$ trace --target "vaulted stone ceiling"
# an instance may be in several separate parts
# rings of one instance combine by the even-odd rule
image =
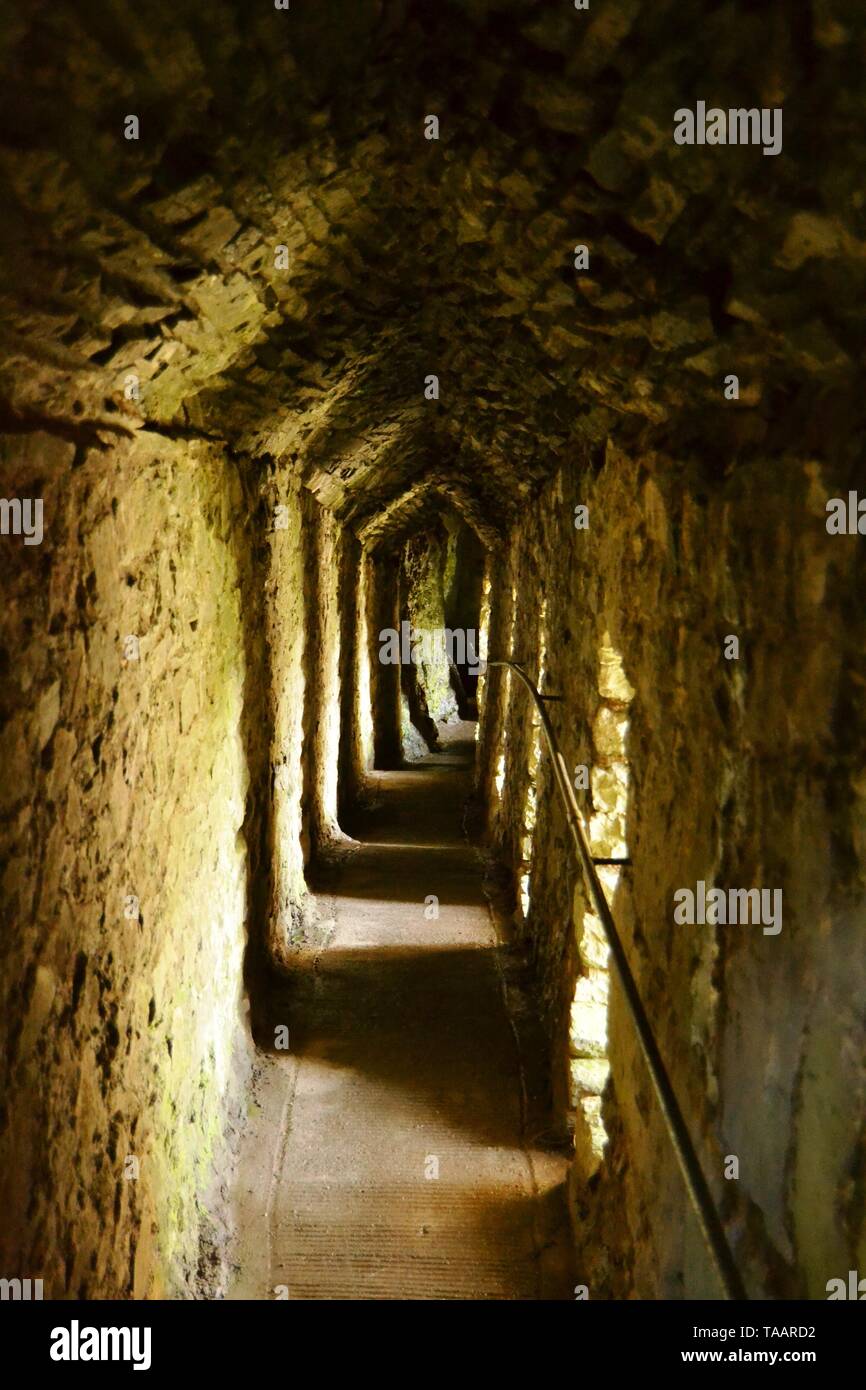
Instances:
[[[358,529],[358,535],[363,544],[371,548],[399,548],[408,536],[434,524],[437,518],[446,513],[465,520],[485,547],[493,548],[504,541],[503,533],[485,512],[471,489],[458,477],[450,477],[440,468],[433,470],[435,477],[411,484],[379,510],[371,514]]]
[[[496,527],[510,520],[565,450],[591,457],[609,436],[730,467],[742,446],[783,450],[790,439],[823,451],[827,420],[860,422],[866,249],[866,151],[851,136],[862,118],[863,17],[855,3],[729,4],[594,0],[590,9],[530,0],[294,0],[286,12],[263,0],[59,6],[3,4],[5,67],[15,75],[2,91],[2,427],[38,424],[87,448],[140,428],[216,435],[240,455],[299,468],[318,498],[364,532],[380,509],[440,485]],[[784,107],[784,151],[774,158],[753,147],[683,148],[672,141],[674,110],[696,104]],[[739,375],[742,398],[733,409],[721,392],[725,373]],[[128,373],[141,377],[140,401],[123,398]],[[439,376],[440,400],[424,400],[424,378]],[[124,118],[139,115],[140,139],[124,139]],[[439,116],[440,140],[424,139],[426,115]],[[589,270],[574,270],[575,245],[589,247]],[[275,247],[288,247],[288,268],[275,267]]]

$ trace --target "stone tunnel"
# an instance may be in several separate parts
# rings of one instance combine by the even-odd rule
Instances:
[[[751,1299],[825,1299],[828,1281],[866,1263],[866,760],[866,478],[862,464],[866,209],[862,87],[866,16],[853,0],[802,3],[498,0],[216,0],[62,5],[2,5],[0,418],[3,995],[0,1276],[43,1279],[46,1297],[68,1299],[719,1299],[719,1281],[676,1162],[590,882],[598,877],[736,1267]],[[592,868],[574,851],[576,805]]]

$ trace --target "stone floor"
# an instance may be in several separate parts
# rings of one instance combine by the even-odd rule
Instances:
[[[268,1003],[268,1034],[282,1022],[289,1027],[289,1053],[263,1055],[233,1202],[240,1234],[232,1298],[361,1299],[564,1299],[572,1296],[570,1243],[564,1195],[566,1159],[544,1144],[546,1092],[541,1038],[537,1034],[519,953],[500,939],[481,889],[480,854],[461,836],[462,809],[469,791],[473,725],[448,728],[442,751],[403,771],[375,774],[373,807],[353,830],[358,844],[321,872],[317,887],[333,916],[326,948],[302,958],[292,977],[275,985]]]

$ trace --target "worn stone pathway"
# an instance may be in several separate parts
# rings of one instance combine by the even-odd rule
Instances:
[[[532,1144],[532,1135],[544,1130],[542,1052],[514,951],[500,942],[481,888],[481,859],[461,835],[462,808],[470,786],[472,725],[445,750],[402,772],[375,774],[378,804],[353,830],[360,845],[322,873],[316,887],[332,904],[334,925],[326,948],[303,960],[293,980],[275,988],[269,1004],[273,1019],[289,1024],[291,1052],[262,1059],[256,1116],[242,1155],[234,1205],[242,1236],[232,1297],[310,1299],[527,1299],[572,1297],[569,1236],[564,1195],[566,1159]],[[431,895],[438,897],[438,919],[424,905]]]

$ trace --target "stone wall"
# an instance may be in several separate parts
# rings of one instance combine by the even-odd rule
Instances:
[[[402,758],[402,742],[400,665],[383,663],[380,659],[381,643],[379,633],[391,629],[399,632],[400,622],[399,591],[399,556],[384,550],[364,551],[364,621],[367,657],[364,669],[369,683],[369,707],[372,712],[372,739],[373,765],[378,768],[395,768],[400,766]]]
[[[317,544],[319,507],[291,474],[271,474],[262,485],[263,504],[258,521],[268,546],[265,594],[266,705],[262,731],[269,755],[269,899],[266,914],[265,961],[285,962],[292,947],[302,940],[311,915],[304,873],[312,853],[312,749],[315,717],[313,711],[315,668],[321,657],[317,629],[307,628],[309,607],[318,599],[318,563]]]
[[[309,857],[315,857],[338,837],[337,802],[341,705],[341,648],[342,630],[340,606],[346,600],[341,588],[343,530],[330,511],[322,508],[308,492],[304,491],[304,526],[308,560],[304,596],[305,667],[304,732],[303,760],[305,788],[301,810],[303,823],[308,826],[310,845]],[[350,584],[356,583],[355,575],[344,576]],[[354,634],[346,633],[349,640],[354,641]]]
[[[864,623],[859,607],[864,563],[855,538],[827,535],[825,501],[854,484],[844,466],[787,454],[754,460],[721,480],[697,463],[649,454],[638,461],[608,446],[602,457],[560,471],[511,546],[503,603],[513,585],[525,618],[547,601],[548,687],[566,698],[552,710],[569,766],[627,755],[629,779],[626,838],[633,864],[613,898],[630,959],[713,1191],[724,1207],[738,1260],[754,1293],[823,1297],[827,1281],[863,1260],[864,1026],[852,1002],[862,995],[863,961],[853,942],[862,927],[864,718],[856,692],[862,680]],[[601,1169],[578,1128],[575,1192],[579,1253],[591,1296],[718,1296],[617,987],[612,988],[608,1051],[613,1073],[601,1113],[610,1141]],[[530,918],[545,1010],[558,1049],[565,1047],[564,964],[575,947],[563,930],[582,931],[583,910],[559,813],[543,761],[536,791],[543,810],[535,841]],[[709,886],[782,889],[783,930],[766,935],[761,925],[676,925],[673,894],[702,880]],[[492,828],[501,851],[517,866],[524,802],[527,710],[511,695],[505,745],[517,759]],[[617,652],[634,700],[605,699],[600,654]],[[589,529],[574,529],[574,505],[589,505]],[[725,660],[725,638],[740,635],[740,659]],[[602,806],[603,785],[595,777],[588,814]],[[739,1158],[739,1179],[724,1179],[727,1155]],[[574,969],[585,978],[591,964],[575,953]]]
[[[7,1067],[4,1083],[2,1267],[10,1273],[45,1277],[46,1297],[155,1296],[192,1286],[209,1227],[203,1201],[227,1121],[239,1117],[249,1056],[241,983],[255,879],[262,871],[264,769],[267,764],[261,609],[254,573],[257,542],[249,527],[250,502],[236,470],[214,446],[141,433],[131,445],[80,456],[72,445],[39,433],[2,439],[3,494],[44,497],[44,540],[38,547],[4,536],[3,679],[3,895],[7,913],[2,968]]]
[[[366,773],[372,760],[372,723],[369,688],[369,654],[365,623],[365,569],[358,540],[345,529],[341,534],[339,583],[340,601],[339,661],[340,709],[337,787],[338,822],[341,829],[362,797]]]

